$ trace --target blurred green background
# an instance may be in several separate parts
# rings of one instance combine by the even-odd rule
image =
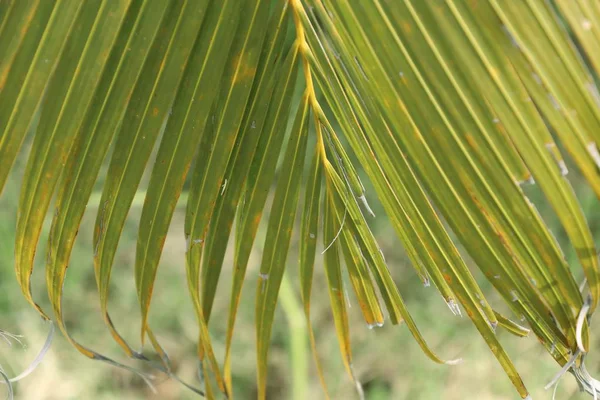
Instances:
[[[453,315],[434,287],[425,288],[419,281],[375,198],[372,188],[367,192],[377,215],[371,222],[393,275],[418,325],[432,347],[445,359],[462,357],[465,362],[456,366],[436,365],[423,355],[405,327],[386,324],[382,328],[369,329],[363,321],[353,295],[349,291],[354,367],[368,400],[437,399],[517,399],[516,395],[507,377],[467,318]],[[154,382],[158,393],[153,393],[138,376],[98,362],[87,359],[76,352],[58,333],[50,351],[33,374],[15,385],[16,399],[191,399],[197,397],[175,381],[159,374]],[[169,354],[175,371],[181,378],[198,385],[195,345],[197,328],[185,282],[184,259],[184,202],[179,203],[164,250],[151,309],[151,325]],[[44,341],[48,328],[22,298],[13,271],[13,247],[20,178],[26,161],[23,156],[16,164],[0,202],[0,329],[23,336],[25,348],[0,342],[0,364],[10,377],[18,374],[34,358]],[[85,215],[68,270],[63,303],[68,325],[74,337],[83,344],[117,359],[125,361],[101,320],[92,263],[92,232],[97,206],[92,200]],[[285,312],[279,305],[270,352],[269,399],[324,399],[302,327],[301,309]],[[138,346],[140,321],[133,277],[136,233],[143,199],[143,193],[133,207],[122,237],[113,272],[110,306],[112,320],[129,342]],[[235,399],[255,399],[254,297],[264,231],[264,227],[258,237],[247,275],[234,341],[233,376]],[[343,367],[339,354],[322,265],[317,264],[312,302],[313,323],[331,399],[354,399],[358,397]],[[518,368],[534,399],[551,399],[552,391],[543,390],[559,368],[534,337],[517,338],[499,329],[498,334]],[[211,325],[217,357],[222,360],[231,279],[231,257],[229,253],[219,285]],[[577,276],[582,275],[565,235],[535,184],[524,188],[560,243]],[[600,235],[600,210],[597,200],[572,167],[569,175],[596,238]],[[33,289],[36,300],[47,306],[42,262],[46,244],[42,241],[38,250]],[[592,323],[593,347],[588,362],[589,371],[600,376],[600,328]],[[573,378],[567,374],[561,381],[556,394],[556,399],[583,399]],[[297,288],[297,242],[293,242],[288,262],[288,278],[295,290],[285,294],[299,303]],[[475,267],[470,266],[497,309],[504,310],[499,299]],[[307,378],[294,381],[293,376],[303,376],[302,359],[308,364]],[[292,338],[301,345],[300,352],[292,353]],[[301,322],[290,326],[289,319]]]

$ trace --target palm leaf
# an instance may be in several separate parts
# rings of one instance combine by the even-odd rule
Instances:
[[[314,263],[323,261],[334,322],[346,371],[361,390],[352,366],[346,290],[355,293],[363,319],[371,327],[382,326],[386,313],[393,325],[404,322],[420,347],[435,362],[446,363],[429,347],[407,308],[369,224],[374,216],[366,198],[376,196],[423,285],[433,283],[454,314],[467,313],[523,399],[529,393],[495,334],[497,325],[519,337],[532,331],[564,371],[570,370],[591,395],[600,391],[582,363],[590,345],[589,320],[600,300],[600,269],[593,234],[566,174],[568,156],[595,193],[600,197],[600,96],[596,85],[600,68],[600,8],[589,0],[460,1],[234,0],[220,1],[129,0],[0,1],[0,188],[4,187],[13,163],[25,142],[29,150],[19,203],[15,247],[17,281],[27,301],[45,318],[54,320],[69,340],[84,355],[136,371],[71,338],[64,321],[62,288],[81,221],[100,175],[103,182],[94,231],[93,258],[102,316],[110,333],[128,357],[150,360],[124,340],[111,319],[108,308],[111,274],[119,240],[134,199],[149,172],[137,238],[135,281],[141,316],[141,342],[148,338],[163,364],[157,368],[170,373],[170,362],[148,321],[160,257],[176,204],[186,198],[185,229],[187,284],[198,322],[198,353],[207,398],[216,397],[213,385],[232,398],[232,343],[243,284],[250,259],[266,204],[270,205],[256,297],[257,378],[259,398],[266,398],[268,352],[277,301],[295,231],[299,234],[299,286],[313,352],[317,347],[310,317]],[[231,246],[234,258],[223,366],[212,347],[210,319],[226,253]],[[565,231],[585,278],[585,285],[577,284],[575,270],[521,186],[538,185]],[[52,312],[41,309],[30,286],[36,250],[54,196],[53,220],[47,237],[46,282]],[[506,316],[496,310],[472,274],[460,244],[514,315]],[[367,193],[360,177],[367,178],[376,193]],[[326,392],[326,384],[317,355],[317,371]],[[318,257],[317,237],[322,237],[323,253]]]

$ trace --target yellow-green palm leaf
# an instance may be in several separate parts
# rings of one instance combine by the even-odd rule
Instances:
[[[495,333],[499,327],[521,337],[531,330],[564,371],[570,370],[591,395],[600,391],[583,364],[593,333],[588,324],[600,301],[600,266],[591,230],[568,179],[565,158],[569,157],[598,197],[600,192],[600,99],[597,85],[600,69],[600,5],[592,0],[358,0],[0,0],[0,190],[25,142],[29,148],[19,203],[15,244],[15,268],[18,283],[27,301],[45,318],[52,320],[83,355],[135,371],[70,335],[63,314],[63,285],[82,217],[92,198],[98,201],[92,253],[102,318],[125,354],[170,374],[170,362],[151,326],[149,311],[160,292],[154,293],[156,274],[176,203],[186,201],[184,233],[186,277],[198,324],[198,356],[205,384],[201,391],[209,398],[232,393],[232,343],[242,288],[247,279],[256,285],[256,332],[258,396],[266,398],[268,351],[281,282],[299,268],[298,284],[313,352],[317,348],[311,322],[311,296],[329,297],[343,361],[349,375],[360,386],[353,370],[346,291],[355,292],[362,317],[370,327],[403,323],[429,358],[438,363],[454,364],[453,354],[438,355],[415,324],[369,225],[374,216],[366,198],[377,198],[405,250],[422,284],[433,283],[454,314],[467,314],[523,399],[530,395]],[[134,272],[141,317],[140,342],[148,338],[161,363],[152,363],[121,336],[108,311],[110,279],[120,237],[136,194],[143,196]],[[210,319],[227,248],[233,252],[233,273],[223,361],[212,345]],[[565,230],[586,280],[577,283],[578,266],[571,265],[522,186],[537,184]],[[30,284],[38,241],[46,241],[45,270],[51,310],[42,309]],[[458,243],[504,301],[511,317],[498,313],[480,288]],[[263,213],[267,228],[259,276],[245,276]],[[311,291],[316,259],[324,264],[329,296]],[[299,263],[289,257],[290,244],[299,237]],[[367,194],[360,177],[367,177],[375,191]],[[42,234],[46,216],[51,215],[50,232]],[[328,393],[317,353],[317,372]],[[97,177],[102,176],[103,187],[94,194]]]

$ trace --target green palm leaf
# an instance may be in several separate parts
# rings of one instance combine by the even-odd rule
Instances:
[[[233,398],[232,382],[234,329],[244,282],[257,280],[255,316],[258,397],[267,397],[268,352],[283,274],[293,264],[288,256],[295,236],[299,237],[299,288],[319,377],[328,396],[311,319],[312,290],[315,267],[323,263],[336,333],[346,370],[362,394],[353,366],[346,290],[354,292],[364,321],[371,327],[404,322],[424,354],[436,362],[450,364],[431,349],[411,316],[370,225],[374,216],[366,197],[377,198],[423,285],[433,284],[454,314],[466,313],[523,399],[530,395],[496,335],[497,325],[519,337],[532,331],[563,370],[572,372],[585,390],[594,395],[600,391],[583,364],[591,343],[589,321],[600,300],[600,267],[593,234],[566,174],[568,156],[596,195],[600,196],[600,96],[597,85],[600,68],[600,7],[590,0],[456,1],[240,0],[90,0],[0,1],[0,188],[4,187],[18,153],[29,148],[18,208],[15,253],[16,280],[27,301],[45,318],[55,321],[68,340],[84,355],[135,371],[139,370],[113,361],[69,334],[63,315],[63,285],[80,224],[99,177],[103,185],[97,210],[92,250],[100,311],[110,333],[127,356],[171,374],[169,359],[150,325],[149,315],[162,251],[177,203],[186,200],[184,233],[187,284],[198,324],[198,353],[206,398],[218,397],[215,389]],[[125,340],[108,314],[111,275],[119,240],[136,194],[143,196],[134,272],[141,317],[141,344],[148,337],[161,362],[160,366]],[[213,326],[209,323],[228,249],[234,254],[223,364],[212,344]],[[524,184],[538,185],[565,231],[586,282],[578,285],[579,276],[524,190]],[[30,283],[39,239],[46,241],[46,284],[52,312],[41,309]],[[513,315],[500,314],[478,284],[461,245]],[[245,276],[264,213],[268,219],[259,276]],[[51,203],[54,207],[49,234],[41,235]]]

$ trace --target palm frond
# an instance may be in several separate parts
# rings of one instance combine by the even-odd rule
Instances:
[[[522,398],[530,395],[496,335],[497,325],[517,336],[527,336],[530,328],[561,368],[571,371],[590,394],[600,391],[582,363],[590,346],[589,320],[600,301],[600,267],[593,234],[568,179],[566,158],[571,159],[596,195],[600,197],[600,97],[597,86],[600,63],[600,8],[590,0],[459,1],[209,0],[0,1],[0,189],[24,143],[30,147],[19,199],[15,252],[16,279],[27,301],[45,318],[53,321],[83,355],[136,371],[71,338],[62,314],[63,284],[81,222],[99,176],[103,178],[92,251],[101,313],[110,333],[128,357],[149,361],[119,334],[108,313],[109,287],[119,240],[135,196],[149,175],[138,231],[134,275],[141,316],[141,343],[147,336],[162,362],[157,368],[170,373],[170,362],[148,319],[158,267],[176,204],[186,198],[184,233],[187,281],[198,324],[198,352],[207,398],[218,396],[214,388],[232,398],[232,345],[243,283],[257,278],[256,301],[257,381],[259,398],[266,398],[268,353],[275,310],[294,232],[299,232],[299,288],[319,377],[327,393],[311,321],[312,284],[316,260],[323,262],[331,308],[344,365],[360,391],[359,377],[353,372],[346,290],[354,291],[364,320],[371,327],[404,322],[423,352],[435,362],[449,364],[431,348],[413,320],[369,225],[374,215],[366,197],[376,196],[423,285],[433,284],[454,314],[466,312]],[[212,346],[210,319],[228,247],[234,254],[231,293],[222,367]],[[565,231],[586,279],[582,288],[556,239],[523,189],[526,184],[538,185]],[[52,312],[42,309],[30,285],[36,251],[53,198],[52,223],[47,237],[46,284]],[[486,298],[458,245],[462,246],[513,314],[505,317]],[[259,277],[245,276],[266,204],[270,206]],[[376,193],[367,193],[360,176],[366,176]]]

